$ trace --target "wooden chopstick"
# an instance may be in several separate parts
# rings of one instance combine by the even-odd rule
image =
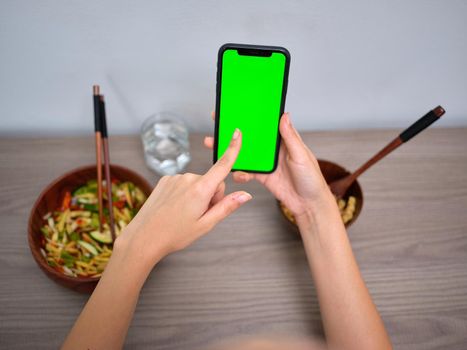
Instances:
[[[98,198],[99,225],[100,232],[102,232],[103,218],[103,202],[102,179],[102,161],[101,157],[102,153],[101,141],[102,137],[101,132],[101,115],[100,88],[98,85],[94,85],[93,88],[94,113],[95,135],[96,157],[97,180]]]
[[[104,166],[106,182],[107,195],[107,199],[109,215],[109,224],[112,240],[114,242],[116,238],[115,229],[115,225],[113,211],[112,188],[111,176],[110,169],[110,159],[106,118],[104,95],[100,95],[100,108],[101,128],[102,138],[104,153]]]

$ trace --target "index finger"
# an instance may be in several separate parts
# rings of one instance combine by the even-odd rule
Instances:
[[[240,150],[242,141],[242,135],[241,131],[237,128],[234,132],[232,138],[228,147],[224,153],[210,169],[206,173],[203,177],[201,181],[205,181],[207,186],[214,188],[217,188],[220,182],[224,180],[228,175],[232,168],[236,160]]]

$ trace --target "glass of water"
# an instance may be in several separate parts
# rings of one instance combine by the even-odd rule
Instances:
[[[146,163],[149,168],[161,175],[173,175],[184,170],[191,159],[189,151],[189,135],[187,126],[180,117],[170,112],[161,112],[146,119],[141,128],[141,135]]]

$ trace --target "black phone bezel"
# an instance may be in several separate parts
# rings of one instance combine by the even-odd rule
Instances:
[[[217,163],[218,144],[220,101],[221,91],[222,61],[223,54],[227,50],[234,49],[242,51],[242,54],[256,56],[269,56],[274,52],[283,53],[286,59],[284,71],[284,75],[280,108],[280,113],[278,121],[278,129],[279,129],[280,120],[284,112],[287,91],[290,62],[290,54],[288,50],[283,47],[275,46],[253,45],[228,43],[221,46],[218,52],[216,80],[216,96],[215,119],[214,141],[213,150],[213,163]],[[270,171],[266,171],[245,169],[233,169],[230,171],[242,171],[252,173],[273,173],[276,169],[278,165],[278,161],[281,138],[279,130],[278,130],[276,143],[275,158],[273,167]]]

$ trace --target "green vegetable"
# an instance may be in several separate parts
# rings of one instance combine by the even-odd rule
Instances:
[[[90,232],[90,234],[91,237],[98,242],[108,244],[112,243],[112,239],[111,235],[109,231],[102,233],[99,231],[94,231]]]
[[[144,193],[137,187],[134,188],[136,201],[140,203],[141,205],[146,199],[146,197]]]
[[[69,214],[69,210],[68,209],[62,213],[59,218],[58,222],[56,226],[58,231],[61,232],[65,231],[64,230],[64,227]]]
[[[65,265],[68,267],[73,267],[75,259],[74,257],[67,252],[62,250],[61,257],[64,261]]]
[[[41,231],[45,237],[49,237],[50,234],[48,228],[47,230],[46,226],[42,226],[44,227],[41,227]]]
[[[111,189],[112,194],[116,196],[116,194],[118,190],[118,188],[119,186],[113,183],[112,182]]]
[[[98,206],[94,204],[82,204],[83,208],[83,209],[93,212],[98,212]]]
[[[88,188],[86,187],[88,186],[83,186],[81,187],[80,187],[73,192],[72,196],[75,197],[75,196],[84,194],[89,192]]]
[[[87,183],[88,190],[89,189],[97,189],[97,181],[95,180],[89,180]]]
[[[73,232],[69,235],[71,240],[74,241],[78,241],[80,237],[78,233],[77,232]]]
[[[132,208],[133,208],[133,202],[130,193],[129,184],[126,182],[122,184],[122,188],[125,194],[126,202],[127,202],[129,207]]]
[[[97,213],[92,213],[91,220],[91,226],[96,229],[100,228],[99,227],[99,217]]]
[[[98,255],[98,252],[96,248],[91,244],[81,240],[78,241],[78,242],[80,246],[81,246],[85,249],[89,251],[90,253],[94,255]]]

